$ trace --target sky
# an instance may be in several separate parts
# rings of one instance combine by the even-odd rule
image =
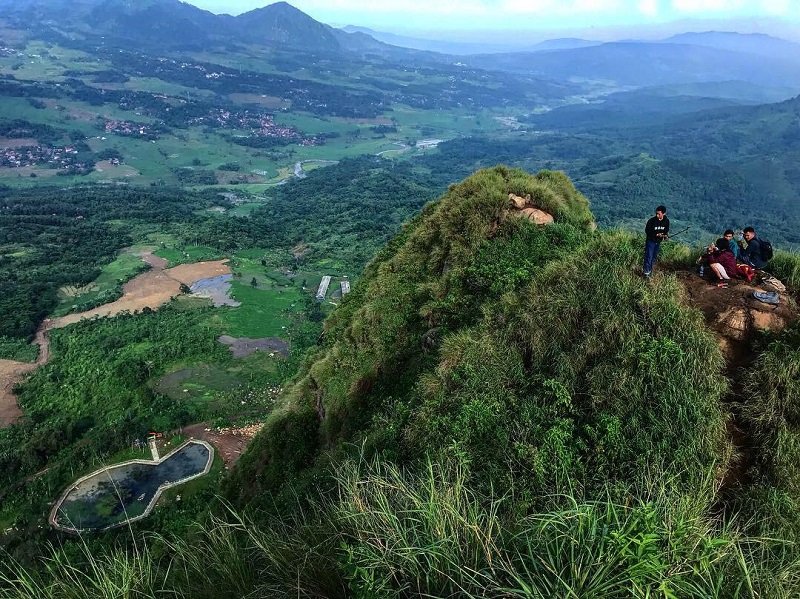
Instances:
[[[418,30],[572,30],[596,28],[601,29],[648,27],[681,20],[707,20],[735,19],[743,23],[769,23],[800,28],[800,0],[290,0],[291,4],[319,21],[336,26],[351,24],[400,33]],[[188,0],[193,4],[212,11],[236,14],[271,4],[271,0]]]

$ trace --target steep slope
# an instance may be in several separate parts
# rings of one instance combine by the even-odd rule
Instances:
[[[649,287],[633,274],[641,250],[636,240],[619,233],[595,233],[587,203],[563,174],[544,171],[535,176],[498,166],[481,172],[450,188],[439,202],[429,206],[370,264],[361,283],[327,322],[322,346],[298,375],[229,482],[229,493],[239,501],[264,506],[283,496],[291,502],[296,493],[359,443],[366,451],[411,464],[425,455],[466,457],[483,483],[502,487],[516,477],[517,491],[531,500],[553,490],[565,476],[580,488],[596,489],[612,480],[627,484],[661,474],[694,486],[715,463],[724,463],[726,451],[720,399],[726,391],[721,354],[698,313],[682,305],[680,284],[667,276]],[[509,199],[509,193],[531,197],[530,203],[555,217],[554,225],[534,226]]]

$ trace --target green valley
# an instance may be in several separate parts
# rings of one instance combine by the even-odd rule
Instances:
[[[667,36],[657,27],[623,40],[602,29],[541,41],[505,29],[494,42],[461,44],[324,24],[284,2],[228,16],[175,0],[0,0],[0,548],[0,599],[244,598],[307,597],[374,599],[415,597],[788,599],[800,595],[800,203],[800,43],[763,34],[711,31]],[[709,242],[750,225],[775,251],[754,279],[722,281]],[[658,204],[666,205],[674,239],[663,241],[653,275],[642,268],[643,226]],[[585,2],[544,9],[523,4],[491,11],[552,17],[588,10]],[[428,7],[442,15],[487,9],[481,1]],[[449,55],[415,47],[450,48]]]

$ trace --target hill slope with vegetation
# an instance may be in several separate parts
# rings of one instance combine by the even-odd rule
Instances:
[[[563,174],[546,170],[535,175],[497,166],[476,173],[427,206],[373,259],[353,291],[327,319],[322,337],[283,392],[261,431],[224,485],[233,509],[213,509],[195,528],[178,536],[156,536],[134,550],[56,551],[43,572],[10,563],[3,574],[15,596],[56,597],[82,589],[83,596],[102,596],[103,584],[147,595],[167,591],[182,597],[254,596],[399,597],[403,596],[618,597],[791,597],[800,589],[800,556],[797,551],[797,412],[800,353],[797,323],[749,339],[751,355],[737,373],[701,311],[693,307],[681,277],[671,272],[687,262],[687,252],[676,246],[665,250],[663,271],[650,282],[636,275],[642,240],[619,231],[596,231],[588,203]],[[775,268],[797,293],[800,264],[794,255],[781,254]],[[529,221],[527,204],[554,216],[553,224],[542,226]],[[739,426],[749,437],[744,468],[741,443],[731,431]],[[68,573],[88,566],[90,574],[77,580]]]

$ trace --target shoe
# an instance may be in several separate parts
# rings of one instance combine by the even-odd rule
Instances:
[[[645,277],[650,277],[652,273],[653,272],[644,272],[643,275]]]
[[[729,284],[725,281],[719,281],[716,286],[719,288],[728,288],[729,286]]]

